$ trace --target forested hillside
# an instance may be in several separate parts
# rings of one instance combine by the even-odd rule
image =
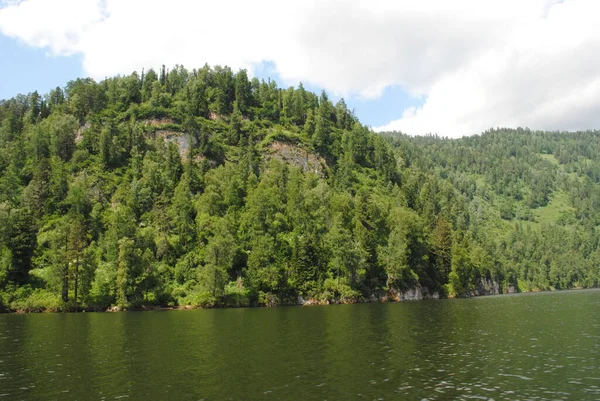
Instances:
[[[333,105],[324,92],[319,97],[301,87],[281,89],[272,81],[250,80],[245,72],[217,66],[191,70],[180,67],[96,81],[78,78],[42,97],[36,92],[0,102],[0,310],[103,310],[110,307],[279,305],[303,302],[352,302],[371,299],[398,299],[410,294],[450,296],[597,286],[600,275],[599,225],[600,221],[600,132],[550,133],[525,130],[494,130],[475,137],[453,140],[430,137],[410,137],[397,133],[376,134],[361,124],[342,100]]]

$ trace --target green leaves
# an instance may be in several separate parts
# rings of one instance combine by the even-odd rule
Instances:
[[[38,306],[47,300],[49,308],[107,308],[114,304],[132,308],[147,304],[242,305],[272,305],[297,302],[299,297],[321,301],[356,301],[420,287],[447,295],[472,295],[486,283],[527,290],[599,285],[600,135],[596,132],[569,134],[494,129],[481,136],[451,141],[433,136],[412,138],[395,132],[382,136],[362,125],[343,99],[333,104],[326,93],[312,94],[301,85],[281,90],[273,80],[249,79],[246,71],[217,66],[188,70],[179,65],[169,71],[164,65],[159,74],[152,70],[103,80],[78,79],[43,96],[35,93],[0,102],[0,289],[14,305]]]

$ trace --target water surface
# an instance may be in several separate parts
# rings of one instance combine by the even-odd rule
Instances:
[[[0,400],[223,400],[437,400],[460,399],[502,400],[600,400],[600,291],[590,290],[474,298],[470,299],[395,303],[249,309],[104,313],[0,315]]]

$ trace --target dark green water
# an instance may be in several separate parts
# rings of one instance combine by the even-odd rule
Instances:
[[[0,315],[0,400],[217,400],[424,400],[480,399],[485,400],[600,400],[600,291],[573,291],[453,300],[309,307],[148,312],[15,315]]]

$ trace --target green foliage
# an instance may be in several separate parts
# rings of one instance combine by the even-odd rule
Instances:
[[[9,305],[10,310],[28,312],[57,311],[68,310],[69,306],[61,302],[59,297],[51,292],[41,288],[33,289],[24,287],[16,291],[13,301]]]
[[[90,309],[101,310],[117,305],[130,309],[150,305],[236,306],[294,304],[301,299],[319,302],[352,302],[421,287],[443,295],[462,296],[485,293],[494,282],[503,291],[595,287],[600,282],[600,133],[591,131],[573,134],[494,129],[479,136],[454,140],[435,137],[409,137],[396,132],[379,135],[362,125],[341,99],[334,106],[324,91],[319,97],[300,86],[280,89],[274,81],[249,80],[246,72],[219,66],[188,70],[179,65],[169,71],[164,65],[158,73],[152,70],[104,80],[78,79],[41,97],[37,92],[0,102],[0,309],[29,311]]]
[[[382,261],[385,267],[387,278],[386,283],[388,287],[393,287],[405,289],[418,285],[419,278],[425,277],[426,266],[428,261],[428,250],[427,237],[423,223],[417,214],[413,211],[402,209],[396,209],[390,217],[390,227],[392,227],[388,237],[388,241],[381,251]]]

